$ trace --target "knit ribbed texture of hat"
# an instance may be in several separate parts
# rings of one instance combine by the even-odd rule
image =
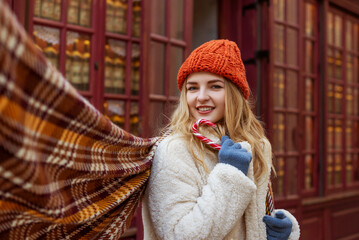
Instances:
[[[240,51],[236,43],[228,40],[214,40],[204,43],[193,51],[182,65],[178,73],[177,78],[178,86],[181,92],[184,83],[189,74],[196,72],[210,72],[224,77],[233,82],[241,91],[245,99],[249,99],[250,90],[246,79],[244,66],[241,57]]]

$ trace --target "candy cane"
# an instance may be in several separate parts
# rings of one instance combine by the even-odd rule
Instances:
[[[217,150],[219,150],[221,149],[221,145],[217,144],[211,140],[205,137],[201,134],[198,131],[199,126],[203,124],[214,128],[217,126],[215,124],[207,120],[203,119],[198,119],[194,124],[192,128],[193,133],[198,139],[207,144],[213,148]]]
[[[215,124],[207,120],[203,119],[198,119],[194,124],[192,128],[193,133],[198,139],[207,144],[213,148],[217,150],[219,150],[221,149],[221,145],[217,144],[211,140],[205,137],[201,134],[198,131],[199,126],[203,124],[209,126],[213,128],[217,127],[216,126]],[[274,201],[272,189],[270,180],[268,184],[268,189],[266,197],[266,214],[269,215],[274,211]]]

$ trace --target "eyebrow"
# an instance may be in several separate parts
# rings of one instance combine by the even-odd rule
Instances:
[[[214,80],[209,80],[208,83],[214,83],[219,82],[224,83],[224,80],[218,79],[212,79]],[[188,84],[192,85],[197,84],[197,82],[193,82],[189,81],[185,84]]]

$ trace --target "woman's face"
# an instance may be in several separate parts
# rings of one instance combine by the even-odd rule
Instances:
[[[210,121],[216,123],[224,118],[225,106],[225,78],[221,76],[214,74],[206,72],[196,72],[198,73],[193,73],[188,76],[186,84],[186,91],[187,89],[186,97],[188,106],[190,113],[196,120],[201,119],[205,119]]]

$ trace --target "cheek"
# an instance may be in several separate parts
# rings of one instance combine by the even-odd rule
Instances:
[[[193,105],[194,99],[195,99],[193,95],[189,94],[187,94],[186,97],[187,102],[188,106],[189,106]]]
[[[225,97],[222,95],[218,100],[218,105],[219,105],[221,109],[221,112],[224,116],[225,110]]]
[[[216,101],[218,105],[223,107],[224,109],[225,103],[225,97],[224,93],[218,93],[220,94],[216,95]]]

